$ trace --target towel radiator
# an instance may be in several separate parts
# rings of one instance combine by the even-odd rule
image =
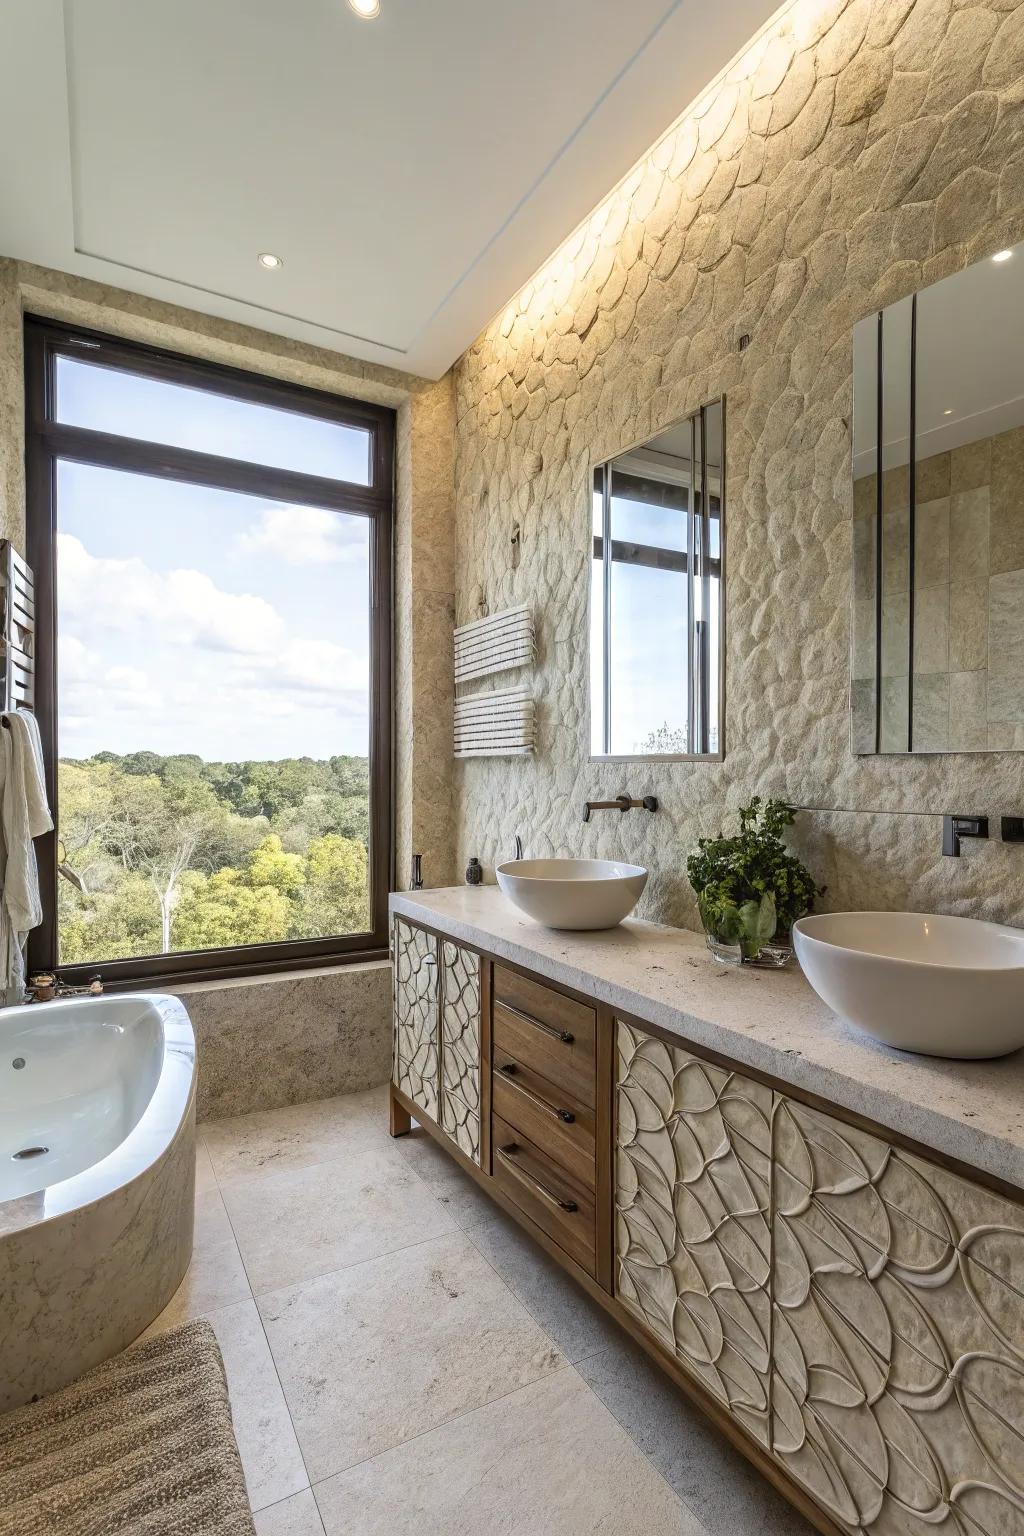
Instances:
[[[0,706],[3,710],[18,709],[35,710],[35,584],[32,570],[19,554],[10,540],[0,540]]]

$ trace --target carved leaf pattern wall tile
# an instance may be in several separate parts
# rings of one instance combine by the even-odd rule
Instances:
[[[436,1121],[438,1108],[437,975],[436,940],[426,932],[396,919],[394,933],[394,1080],[398,1087]]]
[[[676,1358],[766,1446],[769,1441],[770,1310],[767,1290],[770,1258],[769,1194],[772,1091],[619,1022],[617,1026],[616,1291],[619,1298]]]
[[[789,1470],[843,1526],[877,1536],[1024,1536],[1024,1209],[857,1128],[778,1095],[773,1116],[772,1450]]]
[[[441,982],[441,1125],[463,1152],[479,1165],[481,1156],[480,1057],[480,961],[476,954],[446,941],[441,942],[442,977]]]

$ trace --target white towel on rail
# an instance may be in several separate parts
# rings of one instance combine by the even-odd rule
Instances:
[[[54,827],[46,797],[42,751],[37,722],[29,711],[12,710],[0,714],[4,728],[0,728],[0,854],[3,889],[0,904],[0,986],[9,1004],[23,1001],[25,973],[25,948],[29,932],[43,920],[37,863],[33,840]]]

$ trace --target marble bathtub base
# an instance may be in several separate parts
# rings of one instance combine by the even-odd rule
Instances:
[[[129,1345],[167,1305],[185,1274],[192,1253],[195,1153],[195,1112],[192,1104],[172,1143],[155,1163],[131,1183],[93,1203],[0,1239],[0,1411],[15,1407],[61,1387]]]

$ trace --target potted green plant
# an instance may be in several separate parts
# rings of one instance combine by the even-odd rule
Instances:
[[[739,811],[740,833],[732,837],[702,838],[686,863],[689,880],[696,894],[707,943],[715,958],[725,963],[751,963],[776,967],[786,964],[792,954],[790,935],[792,923],[812,910],[815,898],[823,893],[801,861],[787,851],[782,840],[782,832],[795,821],[796,811],[784,801],[756,796]]]

